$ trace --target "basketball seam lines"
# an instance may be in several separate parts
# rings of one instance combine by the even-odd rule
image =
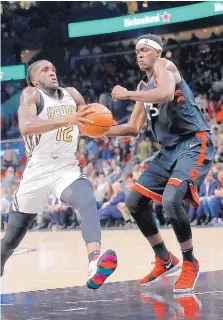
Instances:
[[[94,126],[103,128],[110,127],[109,125],[105,126],[94,124],[92,125]],[[89,119],[95,116],[95,114],[90,114],[92,115],[87,116],[87,119]],[[105,115],[103,114],[109,115],[109,113],[100,113],[100,115]]]

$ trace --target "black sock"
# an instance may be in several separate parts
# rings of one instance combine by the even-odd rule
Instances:
[[[97,251],[92,251],[88,256],[89,263],[93,260],[97,259],[100,254],[100,251],[95,250]]]
[[[169,257],[169,253],[166,247],[164,242],[162,240],[162,242],[153,246],[152,247],[154,251],[156,256],[158,256],[161,260],[166,261],[167,261]]]
[[[194,263],[194,260],[193,247],[191,248],[186,250],[182,250],[183,260],[185,261],[189,261],[193,263]]]

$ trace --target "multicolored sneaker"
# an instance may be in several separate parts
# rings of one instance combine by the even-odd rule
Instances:
[[[181,263],[178,258],[176,258],[170,251],[169,253],[169,257],[168,261],[164,261],[160,259],[160,258],[156,256],[155,261],[155,266],[151,272],[140,281],[140,284],[143,285],[150,285],[160,280],[165,276],[171,273],[176,271],[181,267]]]
[[[88,277],[87,286],[89,289],[93,289],[95,290],[101,287],[104,283],[107,278],[116,270],[117,266],[117,257],[115,251],[108,249],[105,253],[101,255],[96,259],[91,261],[89,265],[89,273]]]
[[[192,320],[195,319],[202,319],[202,305],[195,295],[196,294],[191,293],[187,294],[188,293],[184,294],[174,294],[174,298],[180,305],[183,309],[183,315],[184,319]]]
[[[188,293],[193,291],[197,280],[199,276],[199,264],[197,260],[195,258],[195,263],[193,263],[189,261],[183,261],[182,269],[181,273],[174,286],[173,291],[175,293]]]

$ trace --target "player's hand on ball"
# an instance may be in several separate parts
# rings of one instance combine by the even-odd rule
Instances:
[[[86,126],[86,124],[91,124],[95,123],[93,121],[86,118],[88,115],[93,114],[95,113],[95,109],[90,105],[86,105],[88,106],[85,106],[78,111],[72,115],[68,117],[68,125],[71,126],[77,125],[80,127],[85,128]]]
[[[127,99],[127,95],[125,94],[129,91],[127,89],[119,85],[118,85],[114,87],[112,91],[112,98],[115,102],[116,101],[119,99],[123,100]]]

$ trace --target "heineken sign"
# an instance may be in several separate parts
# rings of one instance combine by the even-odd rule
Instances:
[[[179,7],[168,9],[129,15],[114,18],[95,20],[73,23],[68,24],[68,33],[70,38],[74,37],[78,37],[111,33],[115,32],[131,30],[140,28],[144,28],[164,25],[194,20],[202,18],[223,14],[223,2],[208,1],[206,2],[201,2],[196,4]]]
[[[170,22],[171,20],[170,21],[171,14],[169,14],[166,10],[162,15],[158,14],[154,16],[145,15],[144,17],[140,18],[135,17],[131,18],[125,18],[124,21],[124,27],[127,28],[134,26],[138,26],[149,24],[161,23],[162,24],[164,22]]]

